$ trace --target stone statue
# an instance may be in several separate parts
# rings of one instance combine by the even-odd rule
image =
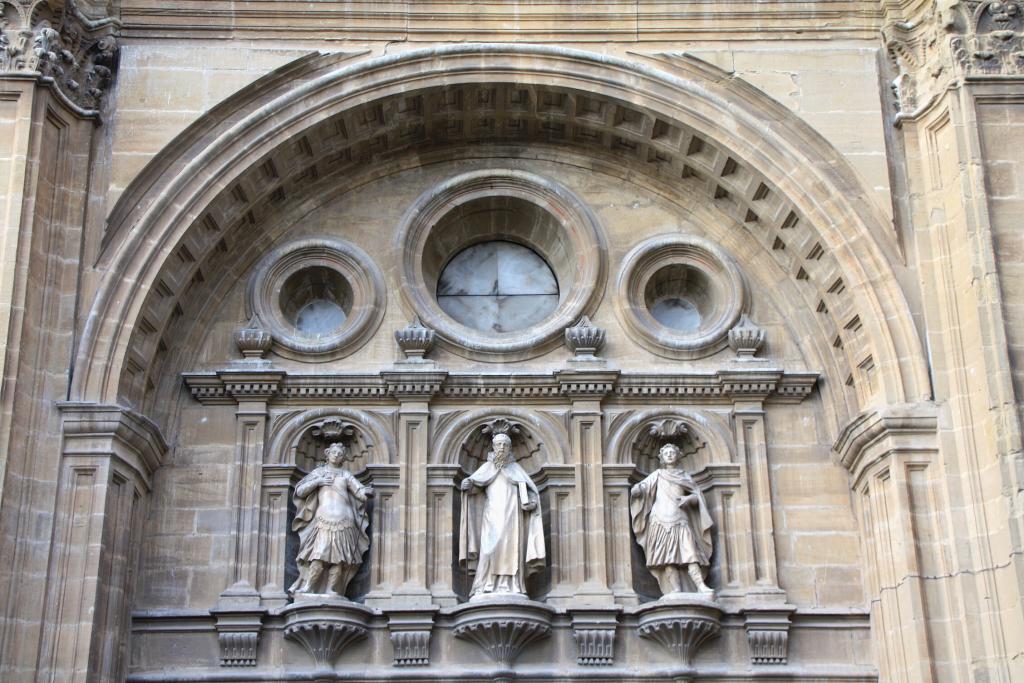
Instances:
[[[326,450],[327,463],[316,468],[302,479],[296,487],[294,497],[297,511],[292,530],[299,532],[300,545],[296,560],[299,570],[299,577],[289,590],[295,593],[324,593],[330,595],[343,595],[349,583],[360,567],[364,554],[369,547],[367,501],[375,494],[371,487],[361,485],[351,473],[342,468],[348,450],[342,443],[332,443]],[[322,590],[320,585],[325,567],[328,571],[325,585]]]
[[[459,563],[462,568],[476,571],[470,594],[471,598],[479,598],[489,594],[511,594],[526,595],[525,582],[528,576],[545,567],[545,547],[539,493],[533,481],[512,456],[510,436],[499,433],[492,438],[492,450],[487,459],[475,472],[462,482],[462,511],[459,533]]]
[[[632,488],[630,492],[630,507],[632,526],[638,543],[645,553],[647,566],[655,577],[664,595],[669,596],[684,592],[683,574],[687,574],[698,592],[713,595],[714,591],[705,584],[704,576],[709,566],[712,549],[711,532],[712,522],[703,495],[689,474],[679,468],[680,449],[672,443],[661,446],[658,456],[662,466]]]

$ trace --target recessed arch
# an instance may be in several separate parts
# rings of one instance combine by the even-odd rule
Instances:
[[[293,78],[271,74],[219,110],[215,126],[205,119],[154,161],[116,206],[96,267],[102,272],[79,346],[72,396],[89,400],[132,400],[131,371],[155,367],[162,334],[200,271],[204,257],[222,245],[221,232],[243,222],[258,223],[260,214],[288,193],[286,179],[301,178],[322,148],[340,168],[357,166],[383,152],[373,148],[409,130],[430,144],[469,141],[467,128],[479,124],[480,116],[462,119],[463,131],[437,129],[438,121],[451,121],[450,109],[485,106],[501,85],[503,102],[528,102],[521,119],[528,139],[585,149],[597,147],[656,177],[705,186],[712,201],[742,221],[763,226],[765,240],[788,239],[792,276],[807,287],[806,300],[817,302],[852,382],[857,372],[873,373],[874,390],[862,394],[861,403],[913,400],[930,392],[920,342],[892,267],[896,254],[883,222],[852,170],[834,149],[795,116],[746,84],[694,59],[678,59],[659,68],[574,50],[512,45],[460,45],[418,50],[350,65],[326,58],[309,58],[287,69]],[[310,138],[332,132],[350,146],[314,148]],[[516,136],[504,129],[494,140],[515,143]],[[148,315],[147,305],[164,317]]]

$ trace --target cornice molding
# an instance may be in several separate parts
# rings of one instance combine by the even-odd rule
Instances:
[[[609,398],[626,402],[669,403],[680,401],[728,404],[734,400],[751,398],[773,403],[800,403],[814,390],[820,374],[766,369],[727,369],[709,373],[649,373],[557,371],[549,374],[523,374],[459,373],[386,370],[375,374],[290,374],[283,370],[244,371],[226,369],[209,372],[182,373],[183,381],[195,400],[206,405],[235,404],[238,400],[257,396],[276,403],[343,402],[362,403],[414,398],[476,401],[485,399],[564,402],[566,398]]]
[[[938,413],[935,403],[915,403],[884,406],[860,414],[843,429],[833,446],[833,450],[839,461],[850,473],[855,487],[870,467],[896,453],[931,453],[937,450]]]

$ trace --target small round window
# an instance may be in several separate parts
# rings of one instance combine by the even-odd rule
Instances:
[[[672,264],[659,269],[648,282],[645,288],[645,301],[647,308],[654,319],[661,324],[671,329],[683,332],[691,332],[699,329],[713,307],[709,285],[706,275],[698,269],[682,264]]]
[[[556,277],[550,266],[533,250],[513,242],[496,240],[473,245],[461,251],[452,258],[440,274],[436,291],[437,300],[441,309],[456,321],[478,331],[503,333],[523,330],[546,320],[559,306],[559,289]]]
[[[301,333],[313,337],[327,336],[340,329],[350,315],[353,295],[351,287],[338,271],[321,266],[302,268],[288,277],[281,288],[280,307],[285,318]]]

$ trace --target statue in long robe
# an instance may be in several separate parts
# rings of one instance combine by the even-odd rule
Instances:
[[[296,485],[294,500],[297,511],[292,527],[299,535],[300,545],[296,560],[300,576],[289,590],[295,593],[323,593],[331,595],[342,595],[362,564],[363,556],[369,547],[367,500],[375,494],[371,487],[361,485],[351,473],[341,467],[347,450],[343,444],[335,443],[326,448],[327,463],[315,468]],[[321,581],[325,568],[327,572],[326,586],[321,587]]]
[[[709,567],[712,550],[711,528],[713,524],[703,495],[689,474],[679,468],[680,450],[673,444],[667,444],[660,449],[658,456],[662,466],[632,488],[630,492],[630,509],[632,526],[638,543],[644,552],[647,566],[655,577],[665,597],[685,592],[683,575],[688,576],[694,587],[700,593],[713,595],[714,591],[706,585],[704,578]]]
[[[526,578],[545,567],[545,548],[539,492],[530,477],[512,457],[510,436],[498,434],[493,437],[491,451],[486,462],[462,482],[462,512],[459,531],[459,567],[476,572],[470,593],[471,598],[500,593],[526,595]]]

